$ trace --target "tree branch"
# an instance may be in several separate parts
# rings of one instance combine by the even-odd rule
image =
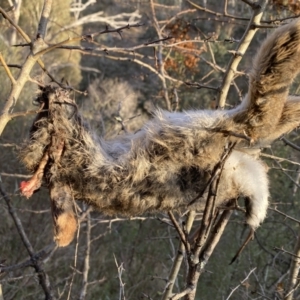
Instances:
[[[39,279],[39,283],[41,286],[43,290],[45,295],[45,299],[48,300],[54,299],[54,298],[48,276],[43,269],[38,261],[34,250],[26,234],[21,221],[18,216],[14,208],[11,204],[11,201],[9,197],[4,190],[2,185],[0,181],[0,193],[5,201],[8,208],[8,210],[15,224],[16,228],[27,251],[30,257],[33,266],[37,274]]]
[[[0,51],[0,61],[6,72],[8,76],[11,81],[12,84],[15,84],[16,83],[14,78],[9,69]]]
[[[226,299],[226,300],[230,299],[234,292],[242,285],[243,285],[243,283],[247,281],[250,276],[256,269],[256,267],[252,269],[248,274],[242,282],[241,280],[241,283],[233,289],[232,290],[231,292]]]
[[[88,285],[88,277],[90,266],[90,260],[91,240],[91,221],[90,212],[88,212],[86,218],[86,248],[84,262],[82,282],[82,285],[79,298],[80,300],[84,300],[86,297]]]
[[[183,258],[185,257],[186,253],[186,247],[183,241],[180,241],[176,256],[173,262],[173,263],[168,279],[162,299],[163,300],[167,300],[171,297],[173,292],[173,288],[181,266]],[[195,211],[189,211],[185,226],[187,235],[189,233],[191,229],[196,215]],[[176,225],[173,222],[174,226]]]
[[[299,279],[298,274],[299,276],[300,262],[300,227],[299,225],[298,230],[299,230],[297,240],[294,251],[294,255],[291,262],[290,269],[290,274],[287,291],[284,299],[287,300],[292,300],[294,295],[295,289],[298,285],[299,287]]]
[[[52,5],[52,0],[45,0],[43,6],[42,13],[40,19],[37,32],[37,38],[39,38],[44,39],[46,34],[47,26],[49,19],[50,14]]]
[[[258,28],[252,25],[259,24],[261,19],[263,15],[263,12],[269,0],[260,0],[256,5],[252,7],[253,11],[251,19],[249,22],[248,27],[243,36],[236,50],[237,55],[233,55],[230,61],[221,86],[219,92],[217,102],[219,108],[223,109],[225,105],[228,92],[232,81],[234,77],[237,70],[238,65],[249,46],[249,45],[253,38]]]

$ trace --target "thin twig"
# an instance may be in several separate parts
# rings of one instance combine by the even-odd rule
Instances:
[[[17,31],[25,40],[27,43],[31,43],[31,40],[29,36],[23,31],[21,27],[16,24],[10,17],[3,8],[0,7],[0,14],[2,14],[3,18],[5,18]]]
[[[173,38],[172,36],[168,36],[166,37],[165,37],[152,41],[144,43],[145,46],[151,45],[162,42],[163,41],[169,40]]]
[[[249,21],[249,18],[240,17],[232,15],[230,15],[226,13],[222,14],[218,12],[211,10],[205,7],[203,7],[189,0],[185,0],[189,3],[194,7],[199,10],[202,11],[207,12],[207,13],[215,15],[219,17],[221,16],[228,17],[234,19],[246,21]]]
[[[213,228],[212,227],[211,233],[199,256],[199,265],[192,265],[189,261],[189,272],[187,280],[189,286],[193,286],[197,287],[197,284],[200,276],[203,272],[204,268],[218,243],[224,231],[232,213],[232,210],[224,210],[222,214]],[[196,293],[196,288],[188,294],[185,299],[187,300],[191,300],[195,299]]]
[[[173,263],[168,279],[162,299],[163,300],[169,300],[173,292],[173,288],[180,269],[182,262],[183,259],[186,254],[186,248],[183,243],[184,242],[180,241],[176,256],[173,262]],[[187,235],[189,233],[191,229],[196,215],[195,211],[189,211],[185,226]]]
[[[282,162],[284,162],[282,161],[288,162],[292,164],[300,166],[300,163],[284,158],[268,154],[264,153],[262,153],[259,155],[267,158],[270,158],[277,161]]]
[[[189,251],[190,253],[190,245],[184,232],[178,223],[176,219],[171,211],[168,212],[169,217],[171,220],[179,235],[181,240],[183,243],[188,253]]]
[[[198,89],[203,89],[201,88],[214,90],[216,91],[219,91],[219,87],[215,87],[201,84],[196,82],[186,82],[184,83],[188,86],[192,86],[197,88]]]
[[[162,83],[163,87],[164,97],[166,102],[167,108],[170,112],[171,108],[171,103],[169,98],[167,85],[166,80],[164,75],[165,73],[163,57],[162,48],[162,42],[160,41],[158,46],[157,49],[157,58],[158,72],[160,73],[161,77],[160,76]],[[157,33],[159,39],[161,40],[163,37],[161,33],[160,27],[157,19],[153,0],[150,0],[150,6],[152,14],[152,18],[154,25],[154,27]]]
[[[16,82],[8,67],[1,53],[0,54],[0,61],[2,64],[2,65],[4,68],[8,76],[12,83],[12,84],[16,84],[14,83]]]
[[[203,7],[189,0],[186,1],[190,3],[190,4],[198,10],[208,13],[217,17],[222,17],[229,18],[235,20],[246,21],[250,22],[250,18],[242,17],[234,15],[227,13],[227,8],[224,9],[224,13],[223,14],[219,12],[212,10],[208,9],[207,7]],[[279,18],[272,18],[274,17],[273,15],[271,20],[265,20],[261,21],[261,23],[270,24],[274,24],[277,26],[283,22],[292,19],[299,18],[300,14],[293,14],[293,15],[285,17]],[[255,2],[249,2],[250,5],[255,4]],[[196,18],[193,20],[197,20],[200,18]],[[227,0],[226,2],[225,0],[225,6],[226,4]]]
[[[223,219],[216,225],[223,229],[218,229],[218,234],[208,242],[208,240],[213,224],[216,218],[215,211],[215,200],[218,192],[218,188],[223,167],[227,158],[230,154],[236,143],[232,143],[224,151],[219,162],[215,167],[212,173],[208,186],[209,190],[201,224],[195,243],[190,256],[188,258],[189,269],[187,277],[187,286],[194,286],[195,288],[185,296],[185,300],[191,300],[195,299],[196,292],[196,288],[201,272],[202,272],[207,261],[214,249],[228,221],[231,214],[231,210],[225,210],[222,215]]]
[[[83,273],[82,282],[82,286],[79,299],[82,300],[84,300],[86,296],[87,292],[88,282],[88,277],[90,266],[90,262],[91,234],[91,224],[90,213],[89,211],[86,217],[86,248],[84,261],[84,265],[82,273]]]
[[[300,220],[294,218],[278,210],[277,207],[273,208],[269,207],[268,209],[276,212],[288,219],[289,219],[299,224],[300,224]]]
[[[44,292],[46,298],[45,299],[49,300],[54,299],[54,298],[48,276],[43,269],[38,261],[35,256],[36,254],[23,227],[22,223],[17,214],[14,208],[11,204],[11,200],[10,198],[5,191],[3,187],[1,181],[0,184],[0,193],[5,201],[8,208],[8,210],[15,224],[16,228],[27,251],[31,259],[34,268],[37,274],[39,279],[39,283],[41,286]]]
[[[298,256],[295,254],[291,252],[286,250],[282,247],[283,248],[274,247],[274,250],[277,250],[275,251],[285,253],[295,258],[300,259],[300,256]]]
[[[119,266],[117,260],[114,254],[115,263],[117,267],[118,272],[119,286],[120,284],[119,295],[119,300],[126,300],[125,295],[125,291],[124,287],[125,285],[122,280],[122,274],[124,270],[125,272],[125,269],[123,267],[123,261]]]
[[[74,257],[74,263],[73,268],[72,266],[73,271],[69,288],[67,299],[68,300],[70,299],[71,295],[72,288],[75,276],[75,273],[78,272],[77,267],[78,256],[79,246],[79,238],[80,234],[81,224],[82,223],[78,222],[76,238],[76,243]],[[74,204],[76,213],[76,217],[78,220],[78,215],[77,206],[75,205]],[[75,203],[75,200],[74,201]]]
[[[34,267],[34,262],[31,257],[23,262],[14,265],[6,266],[0,266],[0,274],[3,273],[11,272],[12,271],[22,269],[28,267]],[[36,262],[40,262],[45,260],[46,259],[51,255],[52,255],[53,251],[57,249],[56,245],[53,243],[49,245],[45,247],[45,248],[34,254],[34,258]]]
[[[243,282],[246,282],[250,276],[256,269],[256,267],[251,270],[243,281],[241,281],[241,283],[233,289],[232,290],[231,292],[226,299],[226,300],[230,299],[230,298],[237,289],[245,283]]]
[[[214,208],[214,201],[216,197],[217,193],[218,185],[222,170],[227,158],[228,158],[232,151],[236,143],[232,143],[227,149],[225,149],[223,154],[218,163],[213,170],[211,178],[208,184],[209,186],[209,190],[208,199],[204,210],[203,217],[200,228],[198,237],[196,240],[196,245],[194,253],[195,258],[198,259],[198,258],[209,232],[209,228],[212,224],[211,220]],[[212,185],[215,183],[215,186]]]
[[[300,147],[291,142],[287,139],[284,137],[282,137],[281,140],[287,145],[288,145],[294,149],[298,151],[300,151]]]

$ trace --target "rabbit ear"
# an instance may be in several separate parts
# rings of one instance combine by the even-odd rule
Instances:
[[[249,91],[244,103],[241,104],[241,112],[234,117],[235,122],[244,124],[245,132],[254,140],[264,138],[274,132],[274,126],[280,121],[284,105],[287,100],[290,86],[294,78],[300,71],[300,21],[299,19],[287,25],[283,26],[276,30],[264,41],[257,54],[253,62],[253,68],[250,74],[250,82]]]
[[[299,126],[300,126],[300,97],[298,96],[288,96],[287,100],[284,104],[283,110],[280,118],[275,128],[275,123],[274,125],[274,130],[266,137],[262,140],[260,144],[263,146],[265,145],[269,145],[275,140],[279,138],[283,135],[293,130]]]

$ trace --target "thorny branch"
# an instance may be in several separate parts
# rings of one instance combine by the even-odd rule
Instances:
[[[135,52],[137,50],[147,48],[153,48],[153,44],[158,44],[161,42],[170,40],[175,39],[171,36],[167,36],[160,39],[156,39],[133,46],[127,47],[110,47],[99,45],[95,45],[95,41],[89,39],[86,41],[94,44],[93,46],[81,46],[57,45],[56,48],[60,49],[73,50],[77,50],[85,54],[92,54],[97,53],[99,56],[99,52],[107,54],[111,52],[115,53],[131,55],[135,57],[146,57],[143,54]],[[160,44],[165,49],[175,48],[177,49],[184,50],[187,54],[188,52],[195,53],[201,53],[199,50],[180,47],[178,46],[186,43],[201,44],[208,44],[212,42],[215,43],[232,43],[232,40],[216,40],[212,41],[204,40],[192,39],[190,40],[185,40],[167,43],[168,44]],[[237,74],[244,75],[244,72],[237,72]],[[68,39],[67,44],[72,42]],[[221,71],[225,73],[225,68]],[[152,60],[155,57],[151,57]]]
[[[162,299],[163,300],[168,300],[171,296],[173,292],[173,288],[176,280],[183,260],[186,255],[186,251],[187,247],[182,240],[181,240],[178,247],[177,254],[173,262],[173,263],[168,279]],[[195,217],[195,211],[189,211],[186,221],[184,235],[185,243],[189,243],[186,239],[192,227]],[[173,220],[172,223],[173,221],[174,226],[178,226],[177,222]],[[171,217],[173,218],[172,214]]]
[[[71,293],[74,281],[75,275],[77,271],[78,258],[79,244],[79,239],[81,227],[80,224],[82,223],[78,223],[76,239],[76,243],[74,256],[73,271],[72,276],[71,274],[71,279],[68,292],[67,300],[69,300],[71,297]],[[76,214],[78,215],[78,213],[76,209]],[[76,217],[78,218],[78,216]]]
[[[4,9],[0,7],[0,13],[14,28],[27,43],[30,47],[33,47],[33,44],[30,38],[14,20],[6,13]],[[48,20],[47,14],[49,13],[49,8],[52,1],[50,2],[45,3],[43,13],[44,18],[41,20],[40,24],[41,35],[45,35],[45,32],[42,31],[47,29],[47,25],[46,23]],[[37,62],[41,68],[49,77],[52,81],[56,83],[60,86],[65,88],[69,88],[67,86],[63,85],[54,78],[46,69],[42,60],[39,58]],[[24,64],[23,66],[13,65],[11,65],[11,67],[16,67],[22,69],[24,68]],[[25,84],[22,79],[20,83],[21,84],[23,85]],[[1,114],[0,116],[0,125],[1,123]],[[18,82],[15,82],[15,84],[19,84]],[[28,80],[30,79],[28,74]],[[19,6],[18,10],[20,8],[20,4]],[[29,74],[31,70],[30,68],[29,72]],[[18,78],[22,78],[24,77],[20,77]],[[20,87],[23,88],[23,86]],[[1,136],[1,131],[0,134]]]
[[[212,254],[220,239],[231,216],[232,212],[232,208],[231,210],[230,207],[231,203],[228,204],[228,209],[224,210],[216,223],[213,227],[211,231],[211,233],[205,246],[201,252],[200,255],[200,261],[205,262],[205,265]]]
[[[118,33],[121,37],[122,35],[121,34],[124,29],[129,29],[143,26],[143,24],[126,24],[128,25],[124,26],[114,29],[109,29],[107,26],[104,30],[94,33],[85,35],[77,37],[69,38],[60,42],[56,44],[50,45],[46,48],[41,50],[40,51],[35,53],[35,55],[40,56],[49,52],[64,45],[80,41],[85,41],[83,40],[89,41],[93,41],[93,40],[96,36],[108,33],[114,33],[112,32]]]
[[[123,26],[115,29],[109,29],[108,27],[104,30],[95,33],[73,38],[70,38],[54,45],[49,46],[45,43],[44,39],[52,3],[52,0],[45,0],[35,41],[31,41],[29,37],[9,16],[0,6],[0,14],[10,22],[10,23],[26,41],[30,47],[30,52],[23,65],[19,74],[18,78],[14,80],[12,76],[10,76],[12,83],[12,89],[0,114],[0,137],[4,129],[9,121],[14,117],[10,112],[15,105],[24,86],[27,81],[30,80],[30,73],[35,64],[38,63],[45,73],[50,77],[52,81],[64,88],[71,88],[71,87],[64,85],[59,82],[48,72],[40,58],[43,55],[59,47],[68,43],[84,40],[92,40],[95,36],[107,33],[118,32],[121,36],[122,30],[142,26],[142,24],[136,24]],[[1,58],[1,62],[7,72],[11,73],[2,59]]]
[[[5,266],[1,266],[1,263],[0,266],[0,274],[3,273],[11,272],[12,271],[22,269],[28,267],[34,267],[34,261],[40,261],[41,263],[47,259],[49,258],[49,256],[53,254],[53,253],[56,249],[56,247],[54,243],[51,244],[47,246],[43,249],[34,254],[34,260],[33,260],[30,258],[26,260],[23,262],[13,265]]]
[[[202,7],[202,6],[195,3],[189,0],[186,1],[189,3],[198,10],[201,11],[214,15],[218,17],[222,16],[227,17],[234,19],[248,21],[250,20],[247,18],[240,17],[238,16],[234,16],[227,13],[227,7],[225,4],[224,12],[223,14],[209,9],[206,7]]]
[[[119,287],[119,300],[126,300],[125,295],[125,287],[124,289],[125,284],[123,283],[122,278],[123,271],[125,271],[125,269],[123,267],[123,261],[119,266],[116,258],[114,255],[114,257],[116,266],[118,271]]]
[[[217,233],[210,238],[212,226],[216,219],[215,208],[215,201],[218,190],[219,181],[223,167],[227,158],[230,154],[236,144],[234,142],[226,148],[219,162],[216,166],[212,174],[211,179],[209,182],[208,189],[209,189],[201,225],[190,255],[188,258],[189,267],[186,287],[193,287],[192,291],[187,294],[185,298],[187,300],[194,300],[196,293],[196,289],[199,278],[202,271],[220,238],[232,212],[225,210],[216,225]],[[209,251],[205,250],[209,248]]]
[[[31,43],[31,40],[18,25],[14,23],[4,10],[0,6],[0,13],[10,22],[13,27],[15,27],[22,36],[27,42],[31,44],[31,50],[25,61],[19,74],[17,79],[13,82],[11,91],[2,110],[0,114],[0,137],[7,123],[12,119],[10,112],[15,105],[22,90],[25,84],[30,78],[30,73],[33,67],[40,57],[39,55],[35,56],[35,53],[39,51],[45,47],[45,43],[43,39],[44,38],[51,9],[52,0],[45,0],[43,8],[35,41]],[[42,64],[42,62],[39,63]]]
[[[173,224],[179,235],[181,240],[188,252],[190,252],[190,245],[187,239],[187,237],[185,233],[180,226],[177,221],[172,212],[170,212],[172,211],[168,212],[169,217]]]
[[[207,185],[208,193],[207,199],[200,228],[197,234],[197,236],[192,245],[188,239],[187,234],[188,231],[184,232],[171,212],[168,213],[171,220],[180,237],[182,244],[184,245],[188,261],[188,269],[189,267],[187,278],[186,289],[182,292],[172,296],[170,299],[179,299],[184,296],[186,296],[185,300],[191,300],[195,298],[196,288],[199,277],[204,267],[218,242],[229,219],[231,214],[231,210],[225,210],[215,226],[214,234],[211,234],[211,229],[216,218],[215,211],[215,200],[218,190],[218,185],[222,170],[227,157],[229,156],[235,145],[235,142],[225,149],[220,161],[216,166]],[[171,295],[172,289],[167,286],[163,299],[168,299]],[[198,201],[196,199],[191,202]],[[200,198],[203,195],[199,195]],[[177,268],[179,267],[175,264]],[[205,190],[203,192],[204,195]]]
[[[270,208],[268,209],[278,213],[279,214],[285,217],[286,218],[287,218],[299,224],[300,224],[300,220],[294,218],[278,210],[276,206],[275,208]]]
[[[136,22],[141,19],[141,15],[139,13],[137,9],[136,11],[135,11],[131,13],[122,13],[115,15],[110,16],[106,16],[104,11],[99,11],[95,13],[90,14],[83,16],[72,23],[63,27],[59,30],[57,34],[61,33],[61,32],[69,30],[76,27],[91,23],[105,23],[109,25],[110,27],[114,28],[123,27],[127,25],[125,20],[129,18],[132,22]],[[84,4],[85,7],[88,2]],[[71,11],[75,11],[72,8]],[[82,8],[82,10],[84,9],[86,8]]]
[[[211,231],[211,235],[209,236],[208,240],[199,256],[199,263],[195,265],[191,263],[191,260],[188,260],[189,264],[189,267],[186,288],[185,290],[177,294],[173,295],[172,299],[179,299],[184,296],[186,300],[190,300],[195,299],[196,291],[197,284],[200,276],[203,271],[205,266],[214,250],[220,239],[230,218],[233,210],[224,210],[222,214],[215,225]]]
[[[245,278],[246,279],[242,280],[240,284],[234,288],[233,288],[231,292],[226,299],[226,300],[230,299],[234,292],[242,285],[243,285],[243,283],[247,281],[250,276],[256,269],[256,267],[252,269]]]
[[[39,283],[44,291],[45,297],[46,300],[50,300],[54,298],[50,283],[47,273],[44,270],[37,255],[34,250],[23,227],[22,223],[15,210],[11,203],[11,200],[3,188],[1,181],[0,184],[0,193],[5,201],[9,212],[14,222],[20,237],[30,257],[32,265],[35,270],[37,274],[39,279]]]
[[[218,21],[224,21],[223,19],[219,20],[218,18],[223,17],[225,17],[225,19],[238,20],[245,21],[249,22],[251,20],[249,18],[241,17],[236,15],[228,14],[227,9],[228,1],[224,1],[224,12],[222,13],[212,10],[202,6],[195,3],[190,0],[187,0],[188,4],[189,3],[198,10],[215,16],[217,22]],[[274,24],[276,25],[281,23],[287,20],[297,18],[299,17],[299,13],[291,16],[279,18],[273,18],[269,20],[265,20],[261,21],[261,23],[266,24]],[[257,6],[257,2],[251,2],[247,3],[246,1],[240,0],[246,3],[251,7]],[[202,18],[195,18],[196,20]]]

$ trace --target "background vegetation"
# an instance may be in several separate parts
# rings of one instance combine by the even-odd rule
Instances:
[[[0,138],[0,179],[1,183],[0,214],[0,299],[42,299],[46,297],[41,286],[41,274],[45,274],[52,291],[52,297],[58,299],[165,299],[171,267],[180,249],[180,240],[167,214],[148,215],[127,219],[121,217],[109,218],[80,204],[77,208],[81,221],[76,240],[67,248],[54,248],[52,240],[52,225],[49,196],[44,188],[27,201],[19,192],[20,181],[28,177],[18,159],[18,149],[27,137],[34,115],[27,112],[38,109],[33,105],[39,85],[50,82],[48,73],[58,82],[75,90],[74,95],[82,113],[97,134],[110,138],[125,131],[134,131],[141,127],[156,107],[172,110],[216,108],[219,97],[219,90],[229,62],[247,28],[252,12],[251,1],[233,0],[198,0],[193,2],[188,0],[126,1],[67,0],[53,2],[45,40],[49,46],[70,38],[75,40],[43,55],[42,59],[47,71],[36,64],[10,113],[19,113],[8,122]],[[229,266],[230,261],[245,238],[244,215],[239,211],[234,212],[219,243],[200,277],[195,299],[300,299],[299,280],[295,283],[295,290],[288,296],[290,275],[295,257],[293,253],[299,256],[299,185],[300,171],[299,135],[293,131],[286,139],[277,142],[262,154],[270,170],[270,188],[272,196],[268,217],[235,264]],[[268,1],[259,29],[241,62],[231,84],[225,108],[236,106],[247,91],[247,73],[251,67],[252,58],[261,42],[273,28],[300,14],[300,1],[286,0]],[[0,53],[15,79],[19,76],[21,68],[31,51],[18,30],[0,13]],[[0,7],[31,39],[35,41],[44,0],[0,0]],[[11,90],[11,80],[2,65],[0,71],[0,107],[4,106]],[[183,264],[175,281],[174,294],[184,290],[188,262],[183,258]],[[35,254],[29,255],[11,212],[17,216]],[[91,41],[86,35],[105,30],[115,30],[115,32],[96,35]],[[196,215],[193,229],[200,227],[201,215]],[[300,83],[296,80],[291,93],[298,93]],[[140,26],[117,30],[127,24]],[[180,224],[187,216],[176,216]],[[43,268],[42,273],[35,269],[37,265]]]

